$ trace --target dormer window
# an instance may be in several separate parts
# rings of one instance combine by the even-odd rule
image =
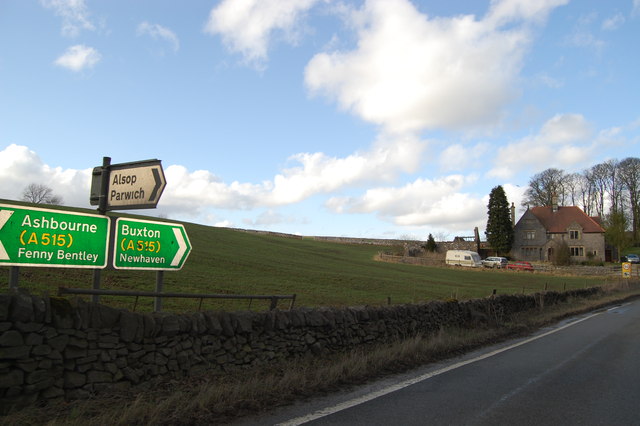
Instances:
[[[576,240],[580,239],[580,231],[576,230],[570,230],[569,233],[569,239],[572,240]]]

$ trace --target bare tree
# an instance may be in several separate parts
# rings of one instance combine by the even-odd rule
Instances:
[[[594,215],[596,211],[594,197],[594,186],[592,183],[589,169],[585,170],[581,173],[575,174],[577,182],[576,196],[578,200],[575,205],[580,207],[586,214],[590,216]]]
[[[590,170],[586,170],[581,174],[579,176],[579,188],[581,203],[581,207],[587,215],[592,216],[596,210],[595,206],[594,195],[594,187],[591,181]]]
[[[568,204],[574,206],[578,205],[577,201],[579,197],[581,190],[582,178],[579,173],[573,173],[565,175],[564,185],[566,200]]]
[[[525,197],[522,203],[525,206],[529,205],[536,206],[548,206],[552,205],[554,201],[554,197],[558,197],[557,200],[560,205],[564,205],[566,196],[565,187],[566,174],[561,170],[553,168],[548,169],[535,175],[530,179],[528,188],[525,193]]]
[[[43,184],[30,183],[24,190],[22,194],[22,201],[41,204],[54,204],[58,205],[62,203],[62,197],[54,194],[51,188]]]
[[[618,160],[611,159],[604,163],[608,174],[605,189],[609,198],[610,209],[613,212],[623,211],[623,191],[621,181],[619,178],[619,164]]]
[[[623,188],[622,180],[619,177],[619,162],[616,160],[610,160],[596,165],[590,168],[586,173],[588,179],[592,188],[596,211],[599,216],[604,217],[609,212],[614,212],[623,211],[624,207]]]
[[[448,236],[445,232],[439,231],[441,232],[436,232],[434,233],[434,237],[436,242],[445,242],[449,240]]]
[[[623,187],[627,194],[627,198],[629,203],[629,208],[632,224],[633,238],[634,242],[638,242],[640,235],[640,222],[640,158],[630,157],[621,161],[618,166],[619,170],[619,177]]]
[[[601,217],[605,217],[605,197],[609,173],[607,165],[603,163],[600,163],[590,168],[587,172],[587,178],[591,187],[595,210],[597,215]]]
[[[550,168],[532,177],[529,182],[529,186],[525,193],[523,205],[543,206],[552,205],[555,197],[560,205],[565,205],[565,202],[575,205],[581,203],[581,207],[588,216],[600,216],[604,221],[609,217],[616,217],[616,227],[623,223],[619,217],[627,218],[628,227],[632,232],[634,242],[640,242],[640,158],[630,157],[620,161],[613,159],[595,165],[587,169],[582,173],[565,174],[562,170]]]

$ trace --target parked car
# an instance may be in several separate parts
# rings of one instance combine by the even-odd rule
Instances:
[[[628,254],[624,256],[621,259],[622,262],[627,262],[636,264],[640,263],[640,257],[636,254]]]
[[[529,271],[533,272],[534,270],[533,266],[528,262],[524,261],[517,261],[515,262],[510,262],[506,265],[506,269],[513,270]]]
[[[504,257],[487,257],[486,259],[482,260],[482,263],[484,267],[493,268],[503,268],[508,264],[508,260]]]

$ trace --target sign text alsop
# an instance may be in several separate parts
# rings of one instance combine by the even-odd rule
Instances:
[[[127,186],[126,189],[120,191],[112,188],[109,194],[109,199],[114,201],[143,200],[145,199],[145,192],[143,187],[132,189],[136,186],[137,176],[135,175],[129,175],[122,173],[114,173],[111,188],[123,186]]]

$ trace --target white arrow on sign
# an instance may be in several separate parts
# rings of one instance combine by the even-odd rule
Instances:
[[[9,210],[0,210],[0,230],[4,226],[14,212]],[[0,241],[0,260],[9,260],[9,257],[7,252],[2,243],[2,241]]]
[[[171,263],[171,266],[178,266],[182,258],[188,247],[185,241],[179,228],[173,228],[173,232],[177,242],[179,248],[174,257]]]

